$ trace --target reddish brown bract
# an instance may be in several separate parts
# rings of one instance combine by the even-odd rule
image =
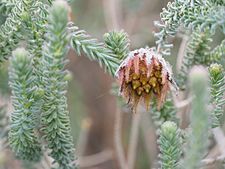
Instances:
[[[120,94],[126,99],[128,103],[130,103],[134,112],[136,111],[136,108],[140,100],[144,101],[146,105],[146,109],[148,110],[150,105],[150,101],[152,97],[156,97],[158,106],[159,109],[165,99],[167,92],[170,88],[169,84],[173,82],[171,76],[171,74],[169,66],[162,57],[161,55],[155,52],[153,48],[144,48],[146,49],[141,48],[141,49],[130,52],[129,56],[124,60],[116,72],[116,76],[119,80],[120,84]]]

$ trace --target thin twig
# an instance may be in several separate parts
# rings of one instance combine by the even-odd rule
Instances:
[[[110,30],[114,29],[119,30],[121,26],[120,27],[121,20],[120,22],[121,18],[121,7],[120,0],[103,0],[103,5],[105,20],[108,30]]]
[[[212,130],[213,134],[218,146],[219,146],[219,148],[221,155],[225,157],[225,137],[223,132],[221,128],[219,127],[214,128]]]
[[[44,161],[47,167],[47,168],[51,168],[52,166],[53,159],[49,156],[48,155],[49,152],[45,152],[44,155]]]
[[[49,169],[49,167],[45,161],[43,160],[41,160],[40,165],[43,169]]]
[[[121,169],[128,169],[128,166],[126,161],[124,152],[121,139],[121,133],[122,117],[121,111],[118,107],[117,109],[115,119],[114,137],[114,140],[116,152],[119,164]]]
[[[105,150],[99,153],[88,156],[84,156],[79,158],[78,162],[80,167],[84,167],[84,168],[96,166],[96,165],[101,164],[112,159],[113,155],[113,154],[112,150],[106,149],[108,150]]]
[[[182,39],[182,41],[178,52],[177,59],[176,64],[177,62],[176,70],[179,71],[181,67],[184,55],[185,55],[185,51],[187,44],[187,43],[189,39],[189,37],[187,35],[183,34],[181,35],[180,33],[179,35]]]
[[[133,169],[135,164],[136,158],[136,153],[138,140],[139,132],[139,126],[142,112],[138,110],[140,109],[137,109],[137,113],[135,114],[133,114],[131,129],[130,141],[128,149],[128,163],[129,169]]]
[[[76,149],[78,157],[83,155],[85,151],[85,147],[87,146],[88,136],[90,132],[90,129],[92,125],[92,120],[90,118],[86,118],[82,120],[81,126],[81,130],[78,138],[77,151]]]
[[[193,99],[193,97],[190,97],[184,100],[181,100],[181,101],[177,99],[177,98],[173,93],[173,98],[174,104],[177,109],[185,108],[185,107],[190,105]]]
[[[204,159],[201,161],[201,165],[204,166],[211,165],[217,162],[221,162],[225,161],[225,137],[223,132],[221,128],[219,127],[217,127],[212,129],[212,132],[216,141],[218,148],[220,152],[220,155],[218,155],[215,157],[208,157]]]
[[[146,113],[142,115],[141,122],[141,129],[143,133],[145,146],[146,146],[146,150],[148,155],[149,160],[148,161],[150,166],[153,166],[154,160],[157,156],[156,139],[155,129],[152,125],[151,127],[151,121],[149,117],[148,116],[149,114],[145,112]]]
[[[214,158],[208,158],[204,159],[201,161],[201,165],[204,166],[211,165],[217,162],[223,162],[225,160],[225,156],[218,156]]]

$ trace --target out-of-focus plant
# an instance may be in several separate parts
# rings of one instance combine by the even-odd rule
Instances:
[[[9,85],[12,91],[13,111],[10,118],[9,143],[16,156],[22,160],[38,162],[43,158],[43,152],[47,151],[49,156],[53,159],[52,167],[62,169],[76,169],[79,165],[76,160],[73,142],[70,132],[70,122],[67,109],[66,95],[67,81],[67,72],[65,68],[67,61],[66,57],[69,47],[73,48],[78,55],[83,54],[92,60],[96,61],[111,75],[117,78],[120,83],[120,93],[137,114],[133,114],[135,127],[131,138],[136,138],[140,119],[138,115],[143,111],[151,112],[152,118],[158,131],[158,139],[160,154],[158,163],[162,169],[176,169],[180,168],[195,169],[208,164],[210,160],[203,158],[207,151],[207,142],[210,129],[219,129],[223,122],[222,118],[224,111],[224,64],[225,45],[223,39],[218,45],[212,45],[213,34],[225,34],[225,0],[175,0],[169,3],[161,14],[161,22],[155,22],[159,28],[159,32],[155,34],[157,47],[143,48],[130,52],[130,41],[125,31],[114,31],[104,34],[104,42],[100,42],[96,39],[91,37],[87,32],[78,28],[68,17],[69,7],[65,1],[61,0],[39,0],[1,0],[0,5],[0,59],[1,65],[10,57],[9,76]],[[183,29],[191,35],[181,63],[180,69],[177,73],[177,78],[173,77],[170,65],[163,57],[170,54],[172,45],[169,38]],[[190,114],[190,131],[184,138],[182,134],[187,132],[179,128],[179,121],[176,115],[180,113],[180,108],[184,108],[185,114]],[[136,142],[131,142],[131,150],[128,154],[128,166],[132,169],[134,165],[134,150]],[[178,87],[191,98],[184,100],[179,100],[176,96],[179,91]],[[216,161],[224,161],[225,154],[221,154],[220,158],[212,159]],[[119,155],[124,158],[120,162],[126,169],[126,161],[124,155]],[[5,123],[1,127],[7,128],[9,124]],[[147,109],[142,109],[144,100]],[[200,68],[200,64],[208,68]],[[0,125],[3,119],[1,115]],[[20,46],[24,48],[15,49]],[[191,68],[198,65],[196,69]],[[5,130],[4,135],[9,131]],[[179,83],[177,88],[176,81]],[[1,108],[0,112],[4,112]]]
[[[220,128],[223,124],[224,102],[224,59],[225,53],[223,40],[218,44],[211,45],[215,34],[221,34],[223,37],[225,33],[225,21],[222,16],[225,10],[225,1],[221,0],[222,1],[205,0],[207,1],[195,0],[186,1],[180,0],[176,0],[168,3],[167,8],[163,8],[163,12],[161,14],[161,22],[154,22],[159,29],[159,32],[155,33],[156,39],[157,37],[156,43],[158,46],[158,51],[165,56],[170,55],[171,47],[173,46],[170,42],[169,38],[175,36],[177,32],[187,32],[191,34],[190,38],[187,45],[183,56],[181,56],[181,65],[176,80],[180,89],[185,93],[192,93],[188,95],[192,100],[190,105],[190,99],[184,100],[174,99],[174,105],[180,107],[184,107],[186,113],[190,113],[190,128],[184,138],[185,148],[182,148],[185,157],[179,159],[179,168],[191,169],[198,168],[203,165],[212,164],[212,161],[222,161],[223,152],[221,150],[221,156],[210,161],[208,158],[204,159],[208,149],[207,144],[209,137],[209,132],[210,128],[215,128],[221,130]],[[222,141],[218,140],[214,129],[212,131],[219,145]],[[199,64],[202,65],[208,68],[208,69],[199,68]],[[192,70],[192,67],[196,65],[198,66]],[[191,69],[190,77],[188,75]],[[165,162],[161,159],[162,164]],[[188,76],[190,80],[188,84]],[[174,154],[171,153],[172,158]],[[185,105],[179,105],[185,103]]]
[[[54,159],[55,167],[63,169],[72,169],[77,167],[74,151],[73,141],[70,132],[70,125],[65,94],[66,92],[67,80],[66,82],[67,71],[63,69],[67,61],[64,57],[67,53],[69,44],[69,39],[67,31],[68,15],[69,6],[63,1],[57,1],[52,3],[51,1],[21,1],[12,2],[8,1],[1,2],[4,7],[4,14],[7,15],[5,22],[1,26],[1,55],[1,63],[11,55],[13,49],[20,44],[21,40],[25,42],[26,49],[22,48],[17,49],[13,52],[13,56],[10,60],[9,75],[10,86],[12,91],[13,109],[13,113],[11,113],[9,129],[9,143],[18,158],[30,162],[32,161],[37,162],[41,160],[43,156],[43,151],[50,151],[49,155]],[[43,146],[46,142],[48,146]]]
[[[208,141],[208,136],[209,128],[211,127],[209,121],[209,109],[208,105],[209,103],[208,74],[206,70],[201,67],[194,67],[191,71],[189,78],[190,78],[190,83],[191,93],[193,97],[193,100],[191,106],[191,113],[190,117],[191,125],[190,123],[191,131],[190,135],[187,141],[187,146],[185,152],[185,156],[182,168],[192,169],[201,167],[200,166],[201,162],[200,163],[201,160],[204,156],[205,155],[208,144],[207,139]]]

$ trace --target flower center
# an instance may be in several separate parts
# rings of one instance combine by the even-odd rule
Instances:
[[[143,94],[151,94],[152,91],[155,94],[159,95],[161,91],[163,86],[162,82],[162,78],[161,74],[162,70],[162,66],[161,64],[155,65],[153,65],[153,67],[149,77],[148,76],[147,74],[148,70],[147,65],[141,60],[139,64],[139,74],[135,73],[134,67],[131,67],[129,76],[130,78],[126,81],[126,85],[130,86],[135,92],[136,94],[140,96]]]
[[[155,52],[153,48],[149,49],[145,49],[141,48],[141,49],[130,52],[128,57],[122,62],[120,66],[117,70],[116,75],[120,83],[120,93],[127,101],[132,107],[132,109],[135,113],[138,103],[143,100],[146,106],[146,110],[149,110],[151,98],[156,98],[157,103],[157,107],[159,110],[161,105],[165,99],[167,93],[170,89],[170,84],[174,84],[171,77],[171,73],[169,70],[169,66],[166,62],[161,55]]]

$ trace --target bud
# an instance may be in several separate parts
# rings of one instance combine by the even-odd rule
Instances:
[[[169,64],[163,59],[161,55],[154,50],[154,48],[143,48],[130,52],[128,56],[121,64],[116,72],[116,76],[120,83],[120,93],[127,101],[127,102],[131,104],[133,110],[135,111],[139,101],[143,100],[145,102],[147,111],[149,108],[152,97],[156,97],[158,106],[158,110],[160,108],[162,103],[165,99],[167,93],[170,89],[170,84],[173,84],[176,88],[176,85],[172,79],[172,75]]]
[[[169,138],[173,138],[175,136],[178,129],[176,123],[169,121],[167,121],[163,123],[161,127],[161,132],[165,137]]]
[[[45,92],[42,88],[37,88],[37,90],[35,92],[35,97],[39,98],[44,96]]]
[[[23,48],[17,48],[16,50],[12,52],[12,55],[16,57],[17,61],[22,63],[28,60],[29,59],[28,56],[28,52]]]
[[[222,65],[216,63],[211,65],[210,64],[209,70],[210,74],[215,77],[222,73],[223,69]]]

